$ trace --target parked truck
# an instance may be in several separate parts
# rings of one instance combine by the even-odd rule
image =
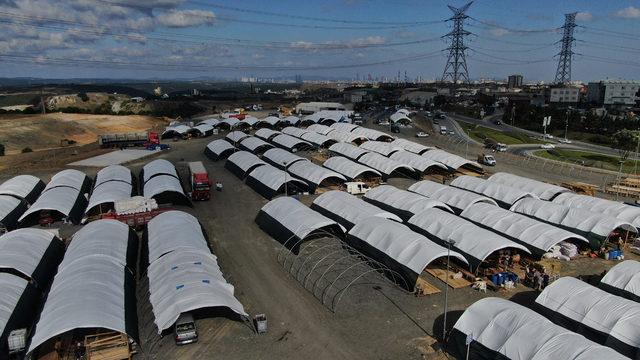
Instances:
[[[161,145],[160,142],[160,138],[157,132],[131,132],[127,133],[120,133],[104,134],[98,135],[97,141],[100,146],[104,148],[114,148],[137,147],[154,148]]]
[[[167,208],[159,208],[155,199],[147,199],[141,196],[135,196],[131,198],[120,200],[114,202],[114,210],[100,215],[99,218],[104,219],[113,219],[124,223],[135,229],[142,229],[151,220],[156,216],[171,209]]]
[[[195,162],[189,162],[188,164],[190,181],[191,187],[191,196],[192,200],[209,200],[211,195],[210,194],[211,182],[209,178],[208,173],[202,162],[199,161]]]

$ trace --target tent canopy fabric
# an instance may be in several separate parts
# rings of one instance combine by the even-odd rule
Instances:
[[[8,195],[0,195],[0,224],[8,230],[12,230],[17,228],[19,218],[26,212],[28,208],[27,203],[23,201],[16,197]]]
[[[370,152],[370,151],[364,149],[349,143],[337,143],[329,146],[329,151],[335,154],[343,156],[352,160],[358,160],[361,156]]]
[[[103,183],[95,189],[92,193],[85,213],[90,213],[94,208],[104,204],[113,203],[119,200],[129,199],[133,194],[133,185],[119,181],[108,181],[110,182]]]
[[[533,194],[543,200],[551,200],[559,194],[566,192],[570,192],[570,190],[559,186],[508,173],[498,172],[489,177],[488,181],[499,183],[505,185],[514,187]]]
[[[381,177],[382,175],[378,171],[353,161],[341,156],[332,156],[323,163],[323,166],[327,168],[337,172],[343,175],[349,179],[349,180],[353,180],[362,176],[369,174],[374,177]]]
[[[143,195],[147,198],[154,198],[159,204],[168,203],[188,205],[191,205],[190,201],[184,192],[181,183],[176,177],[164,174],[160,174],[152,178],[145,183],[143,189]]]
[[[438,200],[448,205],[459,213],[471,205],[480,202],[485,202],[497,206],[497,204],[493,199],[464,190],[427,180],[425,180],[412,184],[408,189],[408,190],[433,199]]]
[[[273,145],[262,140],[262,139],[255,137],[248,137],[240,141],[240,146],[245,149],[254,153],[261,150],[262,149],[268,149],[273,148]]]
[[[197,125],[209,125],[215,128],[216,127],[219,125],[220,121],[220,120],[212,118],[211,118],[200,121]]]
[[[407,151],[420,155],[427,151],[435,149],[436,148],[427,146],[408,140],[401,138],[396,138],[391,144],[395,146],[400,147]]]
[[[62,186],[49,189],[42,193],[33,205],[22,215],[18,221],[23,225],[36,222],[35,215],[41,211],[55,211],[64,217],[68,217],[70,221],[76,224],[80,221],[87,204],[87,200],[82,192],[70,187]]]
[[[462,175],[453,180],[450,185],[459,188],[492,198],[500,204],[509,208],[515,203],[524,198],[535,198],[536,196],[530,193],[521,190],[517,188],[492,182],[472,176]]]
[[[23,301],[33,302],[34,299],[23,299],[31,295],[38,296],[35,294],[29,294],[28,288],[34,289],[28,280],[22,278],[8,273],[0,273],[0,288],[2,291],[2,297],[0,297],[0,332],[5,342],[9,331],[16,329],[15,324],[10,323],[12,318],[17,316],[22,317],[30,317],[29,323],[38,315],[33,310],[38,307],[30,307],[29,309],[19,309],[19,304]],[[17,313],[21,310],[29,313],[21,314]],[[30,325],[30,323],[25,324],[19,324],[23,326]]]
[[[640,262],[633,260],[626,260],[619,263],[610,269],[601,280],[601,283],[626,292],[632,295],[636,298],[640,298]]]
[[[182,251],[191,250],[210,253],[207,242],[199,222],[194,216],[182,211],[172,210],[158,215],[149,221],[145,235],[148,243],[148,263],[151,264],[167,253],[178,250]]]
[[[287,123],[290,125],[294,126],[298,124],[300,122],[300,118],[296,116],[288,116],[283,119],[282,118],[282,122]]]
[[[394,214],[390,213],[370,204],[355,196],[339,190],[334,190],[323,193],[312,202],[311,208],[333,220],[334,220],[347,229],[351,229],[355,224],[368,217],[374,217],[385,218],[399,222],[403,222],[400,218]]]
[[[174,251],[167,254],[150,264],[148,270],[150,300],[154,315],[154,321],[158,329],[158,334],[172,327],[181,314],[192,311],[205,308],[226,307],[242,317],[249,317],[242,305],[234,296],[234,287],[225,280],[217,262],[217,258],[209,252],[202,252],[189,249],[183,249],[179,251]]]
[[[85,173],[74,169],[67,169],[57,173],[52,177],[50,182],[48,183],[43,191],[44,192],[57,187],[68,187],[84,193],[89,191],[90,184],[90,180]]]
[[[299,161],[290,165],[287,169],[289,173],[308,183],[311,190],[314,190],[326,181],[332,181],[335,183],[342,183],[348,180],[345,177],[338,173],[323,167],[315,164],[310,161]]]
[[[360,145],[360,148],[380,154],[387,157],[396,152],[404,150],[403,148],[395,146],[388,142],[386,142],[371,140],[372,141],[367,141]]]
[[[313,124],[307,127],[307,131],[312,131],[327,136],[331,131],[335,130],[335,129],[325,125],[317,124]]]
[[[388,158],[378,153],[373,152],[362,155],[358,158],[358,162],[370,167],[380,172],[384,178],[391,177],[395,173],[400,171],[404,171],[409,174],[414,174],[415,170],[410,166]]]
[[[247,184],[264,197],[270,199],[274,197],[283,190],[285,183],[298,189],[306,191],[308,189],[308,185],[303,181],[297,179],[283,171],[267,164],[256,168],[249,173],[247,177]]]
[[[193,127],[192,130],[197,131],[199,136],[204,136],[211,135],[213,132],[214,126],[213,126],[209,124],[200,124]]]
[[[386,210],[390,211],[399,216],[405,221],[416,214],[426,209],[436,207],[449,212],[453,213],[453,210],[447,205],[440,201],[428,198],[413,192],[402,190],[390,185],[382,185],[371,189],[364,195],[364,199],[369,202]]]
[[[393,114],[392,114],[389,119],[394,124],[399,122],[402,123],[411,123],[412,121],[407,115],[401,112],[397,112]]]
[[[96,177],[94,183],[94,189],[100,185],[106,182],[113,181],[118,181],[127,183],[132,185],[133,176],[131,172],[128,168],[121,165],[111,165],[104,168],[97,172]]]
[[[383,132],[376,130],[368,128],[363,127],[359,127],[352,130],[351,132],[358,135],[362,135],[366,137],[371,140],[382,141],[393,141],[394,137]]]
[[[310,143],[305,141],[286,134],[280,134],[271,139],[271,142],[290,151],[297,151],[313,147]]]
[[[254,137],[255,136],[262,139],[262,140],[269,141],[276,136],[280,135],[282,133],[281,132],[266,128],[261,128],[254,133]]]
[[[170,137],[180,137],[188,133],[191,129],[189,126],[180,124],[180,125],[169,126],[165,128],[165,129],[161,134],[161,138],[164,139]]]
[[[458,331],[465,336],[471,336],[473,340],[492,351],[509,359],[520,360],[554,360],[558,359],[575,360],[622,359],[626,358],[609,348],[595,343],[578,334],[574,333],[554,324],[543,316],[528,308],[505,299],[492,297],[479,300],[469,306],[454,325],[454,331]],[[466,353],[465,339],[460,339],[461,351]]]
[[[275,126],[283,120],[278,117],[274,116],[268,116],[266,117],[261,119],[256,122],[258,123],[265,124],[271,126]]]
[[[213,160],[216,161],[229,155],[234,151],[234,147],[229,142],[222,139],[218,139],[213,141],[208,144],[205,150],[205,154]]]
[[[350,132],[355,129],[359,127],[359,126],[354,124],[341,122],[339,122],[331,125],[330,127],[336,130],[337,131]]]
[[[43,286],[46,286],[52,278],[56,268],[62,259],[64,252],[64,244],[50,232],[43,230],[32,228],[25,228],[12,231],[0,236],[0,268],[5,269],[13,269],[19,272],[29,279],[32,279]]]
[[[468,160],[464,158],[454,154],[449,153],[443,150],[438,149],[434,149],[425,152],[421,155],[427,159],[437,162],[439,162],[445,165],[454,170],[464,167],[471,168],[478,171],[482,171],[482,166],[476,162]]]
[[[264,159],[273,165],[279,168],[283,169],[298,161],[310,161],[303,157],[298,156],[286,150],[278,148],[274,148],[266,151],[263,155],[263,159]]]
[[[615,217],[633,224],[636,228],[640,228],[640,207],[633,206],[624,204],[624,203],[601,198],[594,197],[586,195],[580,195],[568,192],[564,192],[556,196],[553,200],[554,203],[560,204],[579,209],[586,209]]]
[[[334,143],[337,142],[337,141],[330,137],[320,134],[313,132],[308,132],[304,134],[303,133],[300,137],[301,139],[317,146],[325,147],[326,146]]]
[[[242,140],[249,137],[249,135],[241,131],[231,131],[225,136],[225,140],[229,141],[230,143],[234,145],[238,143]]]
[[[588,245],[588,240],[578,234],[572,233],[560,228],[531,218],[524,215],[507,210],[485,203],[476,203],[466,208],[461,214],[461,216],[479,225],[493,230],[507,237],[518,241],[526,246],[531,250],[539,255],[549,251],[552,247],[560,242],[568,240],[574,240]]]
[[[146,183],[147,181],[155,176],[163,174],[172,176],[178,179],[178,175],[176,171],[175,167],[172,163],[167,160],[163,159],[156,159],[144,165],[141,171],[142,173],[142,184]]]
[[[282,133],[285,134],[293,136],[299,138],[303,135],[310,132],[309,130],[301,129],[293,126],[289,126],[282,129]]]
[[[243,178],[247,176],[252,170],[258,166],[266,165],[266,163],[255,155],[247,151],[238,151],[230,155],[225,164],[225,167],[236,174],[238,177]]]
[[[474,263],[482,262],[493,253],[499,250],[507,248],[514,248],[529,253],[529,250],[525,247],[493,232],[480,227],[467,220],[440,209],[436,208],[429,208],[415,215],[408,220],[408,223],[421,232],[433,239],[439,240],[442,244],[448,241],[454,241],[453,246],[462,252],[472,257],[467,259],[470,263]]]
[[[605,335],[605,344],[614,348],[619,352],[626,347],[632,348],[630,356],[629,350],[624,351],[625,355],[636,358],[640,342],[640,303],[610,294],[600,289],[573,277],[562,277],[546,287],[536,299],[536,303],[552,313],[568,319],[579,325],[578,329],[588,328]],[[623,344],[615,344],[619,341]]]
[[[18,175],[6,181],[0,185],[0,195],[10,195],[26,201],[27,203],[32,204],[37,198],[45,187],[44,181],[32,175]]]
[[[439,169],[438,170],[448,171],[450,169],[448,167],[441,163],[429,160],[415,153],[410,152],[405,150],[401,150],[393,153],[388,157],[391,159],[410,166],[421,173],[425,173],[431,170]]]
[[[236,126],[236,128],[245,127],[245,128],[249,127],[253,127],[260,122],[260,119],[257,118],[252,116],[245,116]]]
[[[357,141],[367,141],[369,140],[366,136],[343,131],[341,130],[335,130],[330,132],[327,136],[332,139],[338,142],[351,143]]]
[[[232,129],[236,127],[240,124],[240,120],[239,120],[236,118],[229,117],[229,118],[222,119],[219,124],[219,126],[224,126],[229,128]]]

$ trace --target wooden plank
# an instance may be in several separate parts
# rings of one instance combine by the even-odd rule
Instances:
[[[446,283],[451,287],[455,289],[459,288],[470,287],[472,283],[463,278],[458,279],[452,278],[455,272],[449,271],[449,277],[447,281],[446,270],[433,268],[428,268],[430,269],[426,269],[427,272],[437,278]]]
[[[435,294],[442,292],[438,288],[420,277],[419,276],[416,283],[417,295],[419,296],[423,296]]]

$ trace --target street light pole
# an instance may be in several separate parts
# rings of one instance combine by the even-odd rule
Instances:
[[[288,196],[288,191],[287,174],[287,169],[288,165],[287,165],[286,161],[283,161],[282,163],[284,167],[284,180],[285,192],[285,196]]]
[[[567,140],[568,128],[568,123],[570,110],[569,109],[566,111],[565,124],[565,137],[564,135],[565,140]]]
[[[450,254],[451,246],[455,243],[450,238],[447,242],[447,262],[445,282],[445,300],[444,307],[443,330],[443,341],[446,342],[446,333],[447,321],[448,301],[448,286],[449,288],[448,282],[449,274],[450,258]]]

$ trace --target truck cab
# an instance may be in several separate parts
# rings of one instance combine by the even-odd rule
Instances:
[[[188,164],[191,187],[191,196],[192,200],[200,201],[209,200],[211,195],[210,196],[210,191],[212,183],[209,178],[208,173],[202,162],[198,161],[199,162],[191,162]]]
[[[191,313],[182,313],[177,320],[174,326],[174,332],[176,345],[183,345],[191,343],[197,342],[198,336],[195,321]]]

